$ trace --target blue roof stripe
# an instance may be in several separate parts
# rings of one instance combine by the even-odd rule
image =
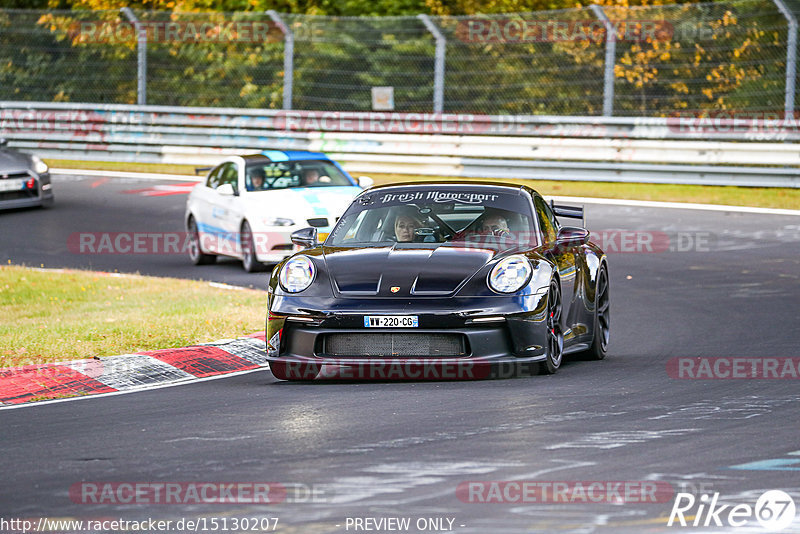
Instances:
[[[297,160],[316,159],[329,160],[328,156],[323,153],[319,152],[303,151],[293,151],[289,150],[284,152],[290,160]]]
[[[270,160],[275,161],[287,161],[290,159],[285,152],[277,150],[266,150],[261,153],[270,159]]]

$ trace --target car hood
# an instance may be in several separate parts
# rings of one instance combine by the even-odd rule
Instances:
[[[273,190],[246,194],[245,199],[248,210],[254,213],[267,215],[271,217],[279,217],[293,219],[298,226],[309,226],[308,219],[325,217],[329,219],[328,230],[344,212],[361,189],[355,186],[333,186],[327,187],[296,188]],[[320,226],[320,230],[326,229]]]
[[[343,295],[364,296],[389,296],[393,297],[435,295],[451,295],[495,257],[496,252],[490,249],[457,247],[447,244],[438,245],[403,243],[395,243],[390,246],[362,247],[357,248],[323,247],[322,254],[332,281]]]
[[[6,149],[0,149],[0,172],[19,171],[29,170],[30,166],[29,155]]]

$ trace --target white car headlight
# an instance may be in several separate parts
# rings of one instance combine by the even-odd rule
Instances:
[[[305,256],[296,256],[285,263],[279,275],[279,281],[282,288],[288,292],[293,293],[300,292],[308,288],[313,281],[315,274],[315,269],[313,264],[309,258]]]
[[[497,263],[490,273],[488,280],[490,288],[497,292],[504,293],[512,293],[521,289],[529,281],[532,271],[531,265],[527,258],[521,255],[513,255],[503,259]]]
[[[41,174],[45,173],[49,170],[48,165],[37,156],[33,155],[35,156],[30,157],[33,164],[33,169],[37,174]]]
[[[267,217],[263,219],[264,224],[268,226],[292,226],[296,224],[293,219],[282,217]]]

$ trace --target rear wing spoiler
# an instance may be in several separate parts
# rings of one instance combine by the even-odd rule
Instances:
[[[578,206],[556,205],[551,198],[550,205],[553,212],[557,217],[561,217],[577,219],[581,219],[583,225],[585,228],[584,213],[584,208]]]
[[[209,167],[196,167],[195,170],[195,174],[197,175],[210,171],[213,167],[211,166],[207,166]]]

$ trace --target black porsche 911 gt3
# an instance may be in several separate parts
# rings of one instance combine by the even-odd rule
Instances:
[[[473,182],[446,182],[387,185],[370,189],[357,196],[323,243],[318,243],[315,227],[298,230],[291,239],[305,249],[286,259],[273,270],[268,289],[267,352],[272,374],[284,380],[338,379],[468,379],[504,376],[537,367],[549,374],[557,372],[565,354],[581,352],[592,359],[604,359],[609,342],[609,291],[607,259],[602,250],[589,240],[589,231],[579,226],[562,226],[557,217],[583,218],[583,209],[549,204],[537,192],[526,186]]]

